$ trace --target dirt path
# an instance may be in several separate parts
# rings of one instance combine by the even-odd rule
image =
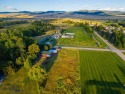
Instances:
[[[110,49],[106,49],[96,48],[90,48],[78,47],[71,47],[69,46],[65,47],[61,46],[63,47],[61,48],[72,49],[85,50],[89,50],[102,51],[110,51]]]

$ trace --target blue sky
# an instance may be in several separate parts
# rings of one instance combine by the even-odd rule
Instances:
[[[23,10],[32,11],[40,11],[57,10],[57,11],[60,10],[69,11],[82,10],[86,9],[91,10],[98,10],[96,9],[103,10],[116,10],[125,11],[125,0],[0,0],[0,11],[25,11]]]

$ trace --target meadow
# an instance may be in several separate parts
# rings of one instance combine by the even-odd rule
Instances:
[[[48,73],[48,78],[46,83],[44,92],[41,93],[44,94],[80,94],[81,90],[79,89],[81,89],[80,84],[80,76],[79,71],[78,54],[78,50],[72,50],[66,49],[62,49],[58,54],[56,59],[55,57],[55,61],[51,59],[50,61],[49,59],[47,66],[46,64],[46,68],[48,71],[48,67],[52,66]]]
[[[66,32],[75,33],[75,34],[74,38],[69,38],[71,39],[67,38],[60,38],[58,41],[57,45],[66,46],[71,46],[86,47],[97,47],[96,42],[88,33],[86,33],[82,27],[71,27],[73,28],[66,29],[65,33]],[[105,44],[101,41],[100,47],[105,47]],[[98,40],[100,40],[99,38]]]
[[[81,82],[82,94],[125,94],[125,70],[125,62],[119,57],[114,53],[110,52],[88,51],[81,51],[79,52],[80,58],[80,66]]]

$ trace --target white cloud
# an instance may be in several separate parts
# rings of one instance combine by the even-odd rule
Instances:
[[[100,8],[97,10],[101,10],[112,11],[125,11],[125,8],[121,8],[123,7],[119,8]]]
[[[3,6],[6,8],[10,10],[18,10],[18,9],[11,6]]]
[[[9,10],[14,10],[12,11],[17,10],[18,10],[18,9],[11,6],[1,5],[0,6],[1,7],[2,7]]]

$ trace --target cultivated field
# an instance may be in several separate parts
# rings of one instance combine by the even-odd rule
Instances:
[[[97,47],[96,42],[90,35],[86,33],[82,27],[73,27],[66,30],[66,32],[68,32],[75,33],[75,37],[73,38],[61,38],[58,40],[58,44],[56,45],[69,46],[78,46],[79,48],[79,46],[83,47],[81,46],[86,47]],[[104,47],[106,45],[101,44],[101,47]]]
[[[111,52],[106,52],[88,51],[81,51],[79,52],[80,58],[80,64],[81,76],[82,94],[125,94],[125,62],[115,54]]]

